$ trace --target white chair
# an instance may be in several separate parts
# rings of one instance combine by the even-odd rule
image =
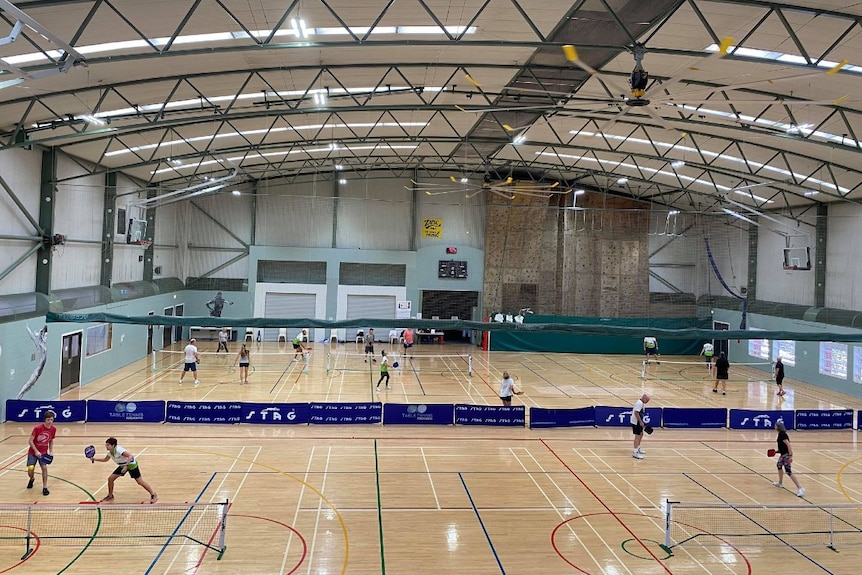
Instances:
[[[357,330],[356,335],[355,341],[358,345],[359,344],[364,342],[364,330]]]
[[[250,327],[246,329],[245,337],[244,341],[249,342],[253,341],[254,337],[254,329]]]
[[[301,341],[308,343],[311,343],[311,329],[309,328],[303,328],[301,332],[300,333],[300,337]]]
[[[337,334],[334,329],[331,334],[329,339],[330,345],[334,343],[335,344],[337,345],[339,343]]]
[[[404,340],[400,336],[400,330],[390,330],[389,335],[389,341],[390,345],[397,344]]]
[[[282,341],[286,342],[287,340],[286,328],[279,328],[277,342],[281,342]]]

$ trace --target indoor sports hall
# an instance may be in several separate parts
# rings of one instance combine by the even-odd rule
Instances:
[[[646,574],[850,573],[862,560],[862,458],[855,441],[862,424],[862,211],[861,8],[852,3],[737,0],[339,0],[139,2],[128,0],[0,0],[0,568],[0,573],[226,573],[380,575],[420,572],[495,574]]]

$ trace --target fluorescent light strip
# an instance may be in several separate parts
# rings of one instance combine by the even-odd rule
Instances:
[[[608,134],[601,135],[608,140],[616,140],[668,149],[677,150],[688,153],[700,154],[706,158],[719,159],[748,166],[755,167],[760,171],[773,173],[786,177],[791,177],[802,184],[817,185],[831,189],[844,194],[848,193],[851,189],[839,186],[827,181],[807,176],[803,174],[794,172],[738,157],[725,154],[721,154],[680,144],[674,144],[666,142],[654,141],[638,138],[619,136]],[[594,136],[600,135],[593,132],[572,130],[568,133],[573,135]]]
[[[808,62],[801,56],[789,54],[781,52],[764,50],[744,47],[731,46],[726,50],[734,55],[755,59],[809,66]],[[831,69],[841,64],[839,62],[823,60],[814,64],[818,67],[827,69]],[[855,73],[862,73],[862,66],[852,65],[846,65],[840,69],[843,71],[851,71]],[[716,44],[711,44],[704,49],[708,52],[717,52],[720,47]]]
[[[151,50],[150,42],[157,47],[167,45],[171,37],[149,38],[149,42],[142,40],[130,40],[80,46],[74,48],[82,55],[98,55],[118,51]],[[277,30],[273,37],[292,36],[299,40],[305,31],[305,37],[312,35],[325,36],[345,36],[351,34],[362,37],[371,29],[366,27],[303,28],[297,31],[292,28]],[[173,41],[173,45],[200,44],[237,41],[246,39],[250,36],[244,31],[235,31],[177,36]],[[446,33],[438,26],[390,26],[388,27],[377,27],[371,30],[371,35],[429,35]],[[49,57],[59,60],[65,53],[61,50],[50,50],[45,53],[35,52],[9,56],[1,59],[7,63],[15,65],[48,61]],[[445,31],[454,36],[476,33],[476,27],[445,26]],[[251,36],[258,39],[270,37],[272,30],[251,30]]]
[[[328,145],[327,147],[306,149],[307,148],[282,151],[277,151],[262,153],[257,152],[241,156],[230,157],[225,160],[221,159],[208,160],[195,163],[184,164],[180,166],[173,166],[156,170],[149,173],[151,174],[159,174],[169,172],[177,172],[181,169],[197,168],[216,164],[220,165],[226,162],[239,164],[244,161],[251,159],[260,159],[279,156],[286,156],[297,154],[329,153],[334,150]],[[391,145],[386,144],[375,146],[342,146],[338,148],[355,152],[358,151],[391,150],[412,150],[418,147],[418,144],[414,145]]]
[[[212,140],[232,137],[247,136],[252,136],[294,131],[311,130],[317,131],[322,130],[352,128],[350,129],[380,127],[425,127],[428,122],[406,122],[400,123],[386,122],[384,123],[348,123],[320,124],[274,128],[270,130],[266,129],[260,129],[235,132],[227,132],[194,137],[177,140],[164,141],[157,144],[149,144],[116,150],[106,153],[105,157],[111,157],[136,152],[200,142],[208,142]]]
[[[633,170],[657,175],[673,177],[686,182],[706,186],[712,189],[716,189],[721,191],[730,192],[733,188],[716,184],[710,181],[691,177],[671,171],[661,170],[633,164],[629,163],[606,160],[597,160],[589,157],[555,153],[549,152],[534,152],[539,156],[546,156],[563,159],[572,159],[584,162],[598,164],[604,171],[611,172],[618,168],[625,168]],[[768,200],[764,203],[775,203],[771,200]],[[620,180],[624,180],[628,181],[628,178],[620,178]],[[619,180],[616,182],[621,185]]]
[[[314,98],[318,94],[324,94],[330,97],[342,95],[362,95],[387,94],[390,90],[399,91],[411,90],[415,87],[407,86],[385,87],[330,88],[327,93],[325,88],[319,89],[266,92],[265,97],[274,99],[273,104],[277,104],[279,99],[288,99],[300,97]],[[104,110],[94,113],[92,117],[100,119],[109,119],[117,116],[132,115],[143,112],[158,112],[163,108],[167,110],[190,107],[200,107],[204,102],[202,98],[197,98],[173,101],[165,103],[157,103],[142,105],[135,108],[125,108],[110,110]],[[257,92],[237,95],[239,96],[229,95],[206,97],[206,102],[215,103],[256,99],[264,97],[263,93]],[[423,92],[438,93],[446,88],[432,85],[428,87],[422,87]],[[56,118],[58,122],[64,118]],[[34,127],[40,125],[35,122]]]

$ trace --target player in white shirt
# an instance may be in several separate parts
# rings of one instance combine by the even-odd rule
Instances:
[[[192,371],[194,376],[194,384],[198,386],[199,382],[197,375],[197,366],[199,359],[198,349],[196,346],[196,339],[192,338],[184,349],[184,367],[179,382],[181,385],[187,371]]]
[[[650,356],[659,356],[659,348],[658,343],[656,338],[652,336],[646,336],[643,341],[644,353],[647,363],[649,360]],[[658,365],[661,363],[657,361]]]
[[[504,406],[510,407],[511,405],[513,395],[521,395],[522,391],[517,391],[514,386],[514,380],[510,376],[508,372],[504,370],[500,391],[500,398]]]
[[[630,419],[633,435],[633,451],[632,456],[637,459],[643,459],[645,451],[640,446],[643,436],[644,430],[646,426],[644,419],[645,409],[645,404],[649,403],[650,397],[648,394],[644,393],[636,402],[633,407]]]
[[[712,362],[714,354],[714,346],[710,341],[704,344],[700,354],[701,355],[705,356],[708,372],[712,373],[712,369],[713,365]]]
[[[101,462],[106,462],[112,459],[118,466],[108,478],[108,494],[99,502],[108,502],[114,500],[114,484],[116,479],[128,473],[136,482],[150,494],[150,503],[156,503],[158,500],[158,496],[149,484],[142,478],[140,468],[134,455],[118,444],[115,438],[111,437],[106,440],[105,446],[108,453],[103,457],[97,460]],[[94,457],[90,461],[96,461]]]

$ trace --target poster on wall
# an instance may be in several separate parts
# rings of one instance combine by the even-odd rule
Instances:
[[[784,364],[788,366],[795,366],[795,340],[773,340],[773,352],[772,357],[773,361],[779,357],[781,357]]]
[[[423,221],[422,238],[442,238],[442,219],[436,218],[425,218]]]
[[[841,379],[847,379],[848,357],[848,345],[834,342],[820,342],[819,372],[820,374]]]
[[[411,317],[412,301],[397,301],[396,308],[396,319],[408,319]]]

